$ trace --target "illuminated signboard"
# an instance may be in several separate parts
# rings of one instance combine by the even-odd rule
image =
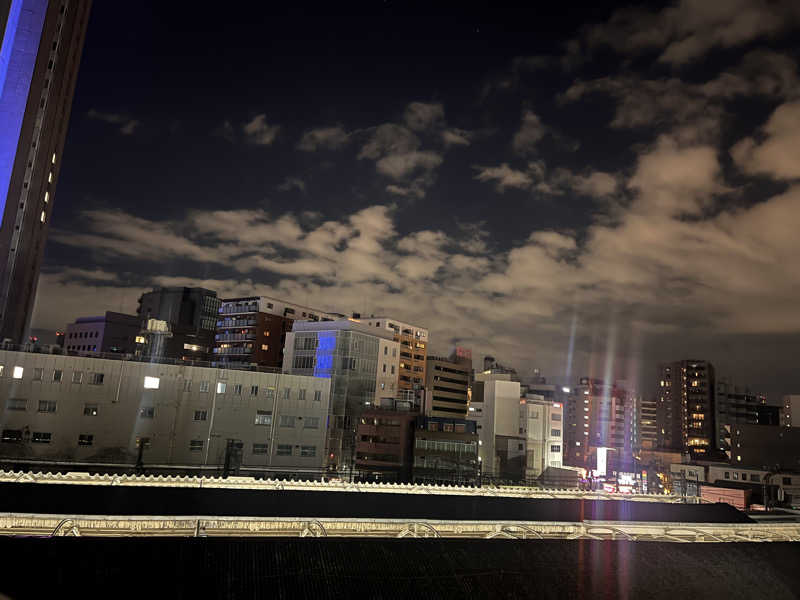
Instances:
[[[0,48],[0,215],[4,211],[13,167],[36,59],[48,0],[12,0]]]

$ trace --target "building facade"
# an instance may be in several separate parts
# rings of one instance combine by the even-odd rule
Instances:
[[[800,427],[800,395],[796,394],[792,395],[783,395],[780,411],[780,424],[787,427]]]
[[[470,408],[469,417],[476,422],[476,430],[480,439],[479,449],[483,474],[492,477],[518,478],[523,468],[525,453],[523,432],[520,423],[519,406],[520,408],[520,381],[512,381],[509,373],[494,373],[490,372],[476,373]]]
[[[678,448],[690,454],[692,458],[701,458],[708,457],[710,452],[716,451],[719,433],[716,424],[715,395],[716,386],[714,366],[705,360],[684,360],[661,365],[658,384],[660,417],[659,429],[664,431],[662,435],[662,448]]]
[[[729,447],[727,454],[731,464],[735,466],[776,468],[800,471],[800,429],[793,427],[789,428],[777,426],[745,424],[727,425],[727,443]]]
[[[141,329],[141,322],[137,316],[107,311],[103,316],[91,317],[82,317],[67,326],[63,347],[70,352],[133,354],[136,348],[136,338]]]
[[[591,469],[597,469],[598,450],[602,448],[604,456],[608,456],[609,460],[622,464],[630,463],[635,443],[634,426],[636,415],[636,405],[635,398],[619,385],[584,376],[573,390],[570,399],[571,406],[567,412],[568,418],[567,428],[570,433],[567,438],[569,445],[569,451],[565,457],[569,465]]]
[[[480,472],[479,440],[475,422],[461,419],[421,416],[416,421],[414,432],[413,467],[413,482],[418,483],[439,483],[474,484],[479,480]]]
[[[400,355],[397,385],[400,390],[413,391],[418,398],[416,401],[421,402],[426,379],[426,363],[429,334],[428,329],[387,317],[377,317],[371,316],[367,319],[359,319],[370,327],[389,332],[400,345]]]
[[[215,291],[202,288],[176,287],[161,287],[141,295],[136,313],[145,325],[142,331],[142,336],[147,337],[149,329],[145,324],[151,320],[166,322],[170,334],[169,340],[162,344],[148,343],[147,348],[160,348],[159,352],[172,358],[189,358],[199,360],[211,360],[217,316],[221,303]],[[140,349],[152,353],[154,350]]]
[[[213,353],[215,361],[234,364],[241,363],[280,368],[283,363],[283,354],[286,336],[295,320],[328,321],[336,319],[338,315],[264,296],[226,299],[222,301],[216,321],[216,329]]]
[[[425,392],[425,413],[429,416],[467,419],[469,404],[469,398],[471,383],[471,359],[461,358],[454,354],[448,357],[427,356],[426,367]]]
[[[234,448],[240,467],[266,472],[305,470],[311,475],[320,474],[325,461],[325,443],[330,381],[324,378],[85,357],[0,351],[0,431],[0,457],[5,460],[18,459],[46,462],[74,462],[132,465],[140,458],[147,465],[187,470],[218,469],[230,458],[230,449]]]
[[[291,332],[287,333],[283,366],[284,372],[321,378],[330,379],[331,393],[327,447],[328,468],[333,471],[355,470],[357,428],[363,412],[376,404],[381,405],[384,398],[391,399],[397,397],[399,391],[395,387],[396,380],[392,370],[399,353],[399,345],[389,332],[348,319],[327,322],[295,321]]]
[[[356,467],[359,478],[371,481],[390,481],[411,482],[412,452],[414,424],[420,412],[420,407],[404,400],[391,400],[385,399],[377,406],[371,407],[363,411],[357,425],[356,456]]]
[[[9,339],[15,344],[27,341],[38,279],[63,156],[63,150],[91,4],[90,0],[15,0],[0,4],[0,18],[3,34],[0,50],[0,215],[0,340]]]
[[[766,406],[766,395],[754,393],[747,388],[740,387],[727,380],[716,381],[714,404],[716,431],[716,448],[725,453],[728,449],[726,442],[726,426],[737,424],[759,424],[759,408]]]
[[[520,420],[524,442],[525,453],[524,478],[528,480],[538,479],[548,468],[561,468],[563,464],[564,434],[564,409],[563,404],[536,394],[529,394],[521,399],[519,404]]]

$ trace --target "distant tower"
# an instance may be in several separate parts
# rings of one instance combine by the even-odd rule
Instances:
[[[92,0],[11,0],[0,3],[0,30],[2,37],[0,48],[0,212],[2,216],[0,227],[0,340],[10,338],[17,344],[27,339],[41,263],[50,220],[89,12]]]

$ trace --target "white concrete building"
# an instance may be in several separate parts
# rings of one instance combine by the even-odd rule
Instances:
[[[525,479],[532,479],[537,478],[549,467],[562,467],[563,461],[564,432],[563,427],[564,413],[563,404],[536,394],[528,394],[519,401],[520,421],[525,439],[526,458],[525,463]]]
[[[324,464],[330,381],[323,378],[261,372],[22,352],[0,351],[0,456],[46,461],[76,461],[130,464],[138,458],[138,446],[144,443],[143,458],[145,465],[181,465],[196,468],[216,468],[223,464],[229,443],[241,454],[241,466],[268,471],[305,469],[318,471]]]

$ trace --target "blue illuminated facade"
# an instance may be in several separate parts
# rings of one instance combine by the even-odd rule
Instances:
[[[12,0],[0,50],[0,214],[5,210],[10,181],[17,153],[22,125],[24,118],[46,12],[48,4],[48,0]]]
[[[336,332],[319,332],[315,358],[313,376],[316,377],[330,378],[334,367],[334,353],[336,349]]]

